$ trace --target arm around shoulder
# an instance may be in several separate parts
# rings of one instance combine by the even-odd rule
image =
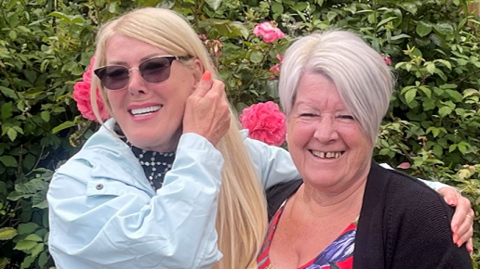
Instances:
[[[244,143],[248,151],[253,163],[262,182],[262,185],[265,190],[277,184],[291,181],[296,179],[300,179],[301,177],[288,151],[280,147],[272,146],[266,144],[260,141],[248,138],[244,132]]]

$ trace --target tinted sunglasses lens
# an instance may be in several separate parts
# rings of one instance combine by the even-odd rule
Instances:
[[[165,57],[163,58],[154,58],[146,61],[139,66],[139,69],[144,79],[148,82],[153,83],[157,83],[162,82],[168,79],[170,74],[170,70],[171,64],[173,59]]]
[[[104,87],[108,89],[113,90],[124,88],[128,84],[129,78],[129,71],[126,67],[120,66],[108,66],[95,70],[95,74],[99,77]]]

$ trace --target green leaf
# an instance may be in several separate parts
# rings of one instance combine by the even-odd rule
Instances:
[[[416,5],[417,4],[406,2],[401,1],[399,2],[401,7],[412,14],[413,15],[415,15],[418,10],[418,9]]]
[[[430,62],[426,63],[426,69],[430,74],[434,74],[435,70],[435,68],[436,68],[434,63],[433,62]]]
[[[54,128],[53,127],[52,133],[54,134],[58,132],[71,127],[76,126],[76,125],[77,124],[72,121],[66,121],[59,125]]]
[[[441,118],[445,118],[444,117],[452,112],[452,108],[451,108],[447,106],[444,106],[440,108],[439,111],[439,115]]]
[[[213,10],[217,10],[222,2],[222,0],[205,0],[205,1]]]
[[[273,2],[272,5],[272,9],[273,13],[278,14],[282,14],[284,11],[283,5],[282,4],[277,2]]]
[[[394,41],[405,38],[410,38],[412,37],[406,34],[399,34],[401,35],[397,35],[390,38],[390,39]]]
[[[416,95],[417,91],[417,89],[413,88],[406,92],[405,97],[406,103],[409,104],[413,101]]]
[[[17,230],[12,227],[7,227],[3,228],[0,228],[0,240],[9,240],[16,236],[17,234]]]
[[[450,153],[454,151],[457,147],[457,144],[452,144],[454,145],[450,145],[449,150]]]
[[[50,120],[50,112],[48,111],[42,111],[41,113],[41,117],[45,122],[49,122]]]
[[[21,234],[30,234],[34,232],[38,227],[38,224],[31,222],[28,223],[20,224],[18,228],[18,233]]]
[[[38,242],[42,242],[44,240],[36,234],[31,234],[27,236],[24,240],[26,240]]]
[[[253,51],[250,55],[250,61],[251,61],[256,64],[260,63],[263,59],[263,54],[259,51]]]
[[[5,120],[9,118],[13,115],[13,104],[12,102],[8,102],[8,103],[3,104],[1,108],[1,116],[2,120]]]
[[[0,162],[2,162],[5,166],[10,167],[17,167],[18,165],[17,161],[14,157],[10,156],[1,156],[0,158]]]
[[[43,251],[44,249],[45,244],[43,243],[41,243],[39,244],[32,249],[31,252],[32,257],[37,257],[39,253]]]
[[[431,91],[428,87],[424,86],[420,86],[419,89],[423,92],[424,92],[425,95],[429,98],[431,98]]]
[[[17,33],[13,30],[12,30],[9,32],[9,36],[12,41],[16,40],[17,36]]]
[[[12,142],[16,139],[17,135],[17,131],[13,128],[9,128],[7,132],[8,137],[9,137]]]
[[[470,146],[470,144],[466,143],[468,142],[463,141],[459,143],[458,146],[458,150],[464,155],[466,154],[467,148],[471,147]]]
[[[17,99],[17,94],[16,96],[15,91],[9,88],[2,86],[0,86],[0,91],[7,97],[13,99]]]
[[[21,265],[20,269],[23,269],[30,268],[31,264],[35,261],[35,257],[34,257],[30,255],[26,257],[23,261]]]
[[[452,70],[452,68],[451,63],[445,60],[441,59],[438,59],[433,62],[438,62],[442,64],[448,68],[448,69]]]
[[[33,70],[25,70],[25,75],[27,79],[30,83],[34,84],[35,80],[36,80],[37,76],[36,72]]]
[[[44,240],[41,237],[35,234],[30,234],[23,240],[26,240],[38,242],[42,242]]]
[[[459,92],[452,90],[451,90],[448,89],[444,91],[453,99],[453,101],[457,103],[462,102],[463,98],[462,94],[459,93]]]
[[[423,37],[427,35],[433,30],[433,26],[429,23],[423,21],[419,21],[416,27],[416,31],[419,36]]]
[[[38,243],[36,241],[24,240],[20,240],[16,245],[14,248],[14,249],[23,251],[27,251],[30,250],[35,247]]]
[[[448,23],[436,23],[438,24],[434,25],[434,29],[440,34],[444,36],[451,35],[453,35],[454,30],[452,25]]]
[[[70,21],[69,17],[65,14],[61,12],[55,11],[56,12],[52,12],[48,15],[51,16],[56,17],[67,21],[70,22]]]
[[[42,252],[39,257],[38,260],[38,264],[40,268],[45,268],[43,267],[47,264],[48,260],[48,257],[46,252]]]

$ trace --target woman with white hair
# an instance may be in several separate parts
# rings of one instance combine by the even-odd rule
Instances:
[[[222,83],[214,78],[214,69],[205,47],[187,22],[172,10],[144,8],[126,14],[104,25],[98,33],[94,76],[91,89],[92,105],[96,105],[97,87],[113,119],[106,121],[97,133],[91,136],[81,150],[56,171],[48,191],[50,226],[49,248],[58,269],[111,268],[115,269],[152,268],[215,268],[224,269],[256,267],[256,258],[265,235],[267,220],[266,207],[263,190],[280,182],[300,178],[287,151],[246,138],[239,131],[237,121],[230,111]],[[470,206],[454,191],[448,197],[461,203],[459,214],[464,216]]]
[[[465,246],[459,248],[453,244],[450,223],[453,211],[438,194],[424,184],[402,173],[382,168],[371,159],[380,124],[388,109],[393,87],[392,74],[380,55],[354,34],[344,31],[332,31],[299,38],[286,52],[280,75],[279,92],[282,105],[287,115],[288,146],[293,160],[303,179],[276,186],[267,191],[269,208],[272,217],[267,237],[258,260],[259,268],[296,268],[309,269],[332,268],[351,269],[412,268],[439,269],[472,268],[472,263]]]

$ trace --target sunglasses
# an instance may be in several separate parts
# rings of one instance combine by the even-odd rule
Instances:
[[[122,89],[128,85],[130,77],[130,72],[133,70],[139,70],[140,73],[144,80],[150,83],[159,83],[168,79],[170,75],[170,71],[173,60],[185,60],[191,58],[187,56],[168,56],[160,56],[151,58],[143,62],[136,68],[132,68],[128,69],[127,67],[118,65],[106,66],[94,70],[95,75],[99,78],[103,86],[110,90],[117,90]]]

